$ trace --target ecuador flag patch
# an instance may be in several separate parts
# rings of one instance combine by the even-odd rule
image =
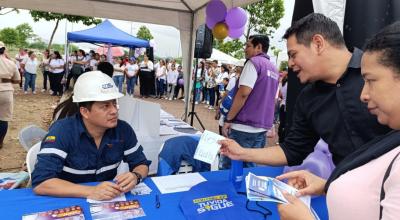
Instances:
[[[54,136],[47,136],[44,142],[49,143],[54,143],[56,139],[56,137]]]

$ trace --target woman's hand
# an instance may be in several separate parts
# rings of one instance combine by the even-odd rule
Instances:
[[[296,195],[297,196],[314,195],[320,195],[324,194],[324,189],[326,182],[326,180],[319,177],[305,170],[298,170],[300,171],[295,171],[286,173],[276,177],[279,180],[288,179],[288,184],[294,187],[299,190]]]

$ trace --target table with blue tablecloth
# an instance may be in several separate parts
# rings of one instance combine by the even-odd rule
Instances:
[[[74,205],[78,205],[82,207],[85,215],[85,219],[92,219],[90,214],[89,203],[83,198],[60,198],[45,196],[36,196],[30,187],[25,189],[5,190],[0,192],[0,219],[8,220],[21,219],[24,214],[46,211]],[[152,178],[148,178],[144,181],[152,190],[151,194],[147,195],[133,195],[127,192],[126,196],[128,200],[134,199],[139,201],[144,210],[146,216],[138,219],[161,219],[166,220],[170,219],[177,220],[184,220],[185,218],[179,206],[180,201],[184,193],[183,192],[166,194],[161,194],[151,179]],[[249,171],[257,175],[270,176],[276,176],[282,173],[282,167],[263,167],[247,168],[243,171],[245,176]],[[319,216],[321,220],[328,219],[326,206],[325,197],[312,198],[312,206]],[[208,181],[228,181],[229,171],[214,171],[212,172],[205,172],[200,174]],[[275,203],[265,202],[260,202],[263,206],[268,208],[273,214],[267,218],[268,220],[279,219]],[[265,219],[262,215],[256,212],[251,212],[253,219]],[[156,195],[159,195],[160,201],[160,207],[156,209]],[[238,191],[244,191],[244,182],[242,188]],[[247,198],[243,195],[244,202]]]

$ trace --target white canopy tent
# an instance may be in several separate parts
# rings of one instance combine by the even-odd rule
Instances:
[[[237,64],[239,60],[234,57],[231,56],[219,50],[214,48],[212,52],[212,54],[209,60],[218,60],[220,63],[225,64],[232,64],[237,65]]]
[[[180,38],[182,47],[183,65],[185,72],[190,74],[185,77],[185,88],[190,88],[190,82],[193,65],[192,65],[194,50],[195,32],[198,26],[205,23],[205,9],[209,0],[112,0],[17,0],[0,0],[0,5],[3,7],[54,12],[76,15],[99,17],[132,21],[172,26],[176,28],[180,31]],[[260,0],[222,0],[228,8],[250,4]],[[186,99],[185,114],[185,119],[187,118],[189,103]],[[185,89],[185,98],[188,99],[190,94],[191,89]]]

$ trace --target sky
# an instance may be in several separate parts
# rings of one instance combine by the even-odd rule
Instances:
[[[162,57],[180,57],[182,53],[181,50],[179,31],[174,27],[161,25],[142,23],[110,19],[111,22],[118,28],[130,34],[136,35],[137,32],[140,26],[144,25],[149,29],[153,36],[156,43],[155,52],[156,55]],[[38,22],[34,22],[27,10],[21,10],[18,14],[14,12],[0,16],[0,29],[7,27],[15,27],[20,24],[27,23],[31,26],[35,34],[36,34],[47,42],[50,38],[52,32],[55,25],[55,21],[49,21],[41,20]],[[286,59],[286,47],[285,42],[280,39],[282,37],[286,29],[290,26],[294,4],[294,0],[284,0],[285,8],[285,14],[280,22],[280,26],[276,31],[273,38],[271,40],[271,45],[281,49],[280,59]],[[61,21],[55,35],[53,42],[57,43],[64,44],[66,40],[66,32],[77,31],[87,29],[94,26],[86,26],[81,23],[73,23]],[[96,48],[96,46],[89,44],[78,44],[78,46],[85,50]]]

